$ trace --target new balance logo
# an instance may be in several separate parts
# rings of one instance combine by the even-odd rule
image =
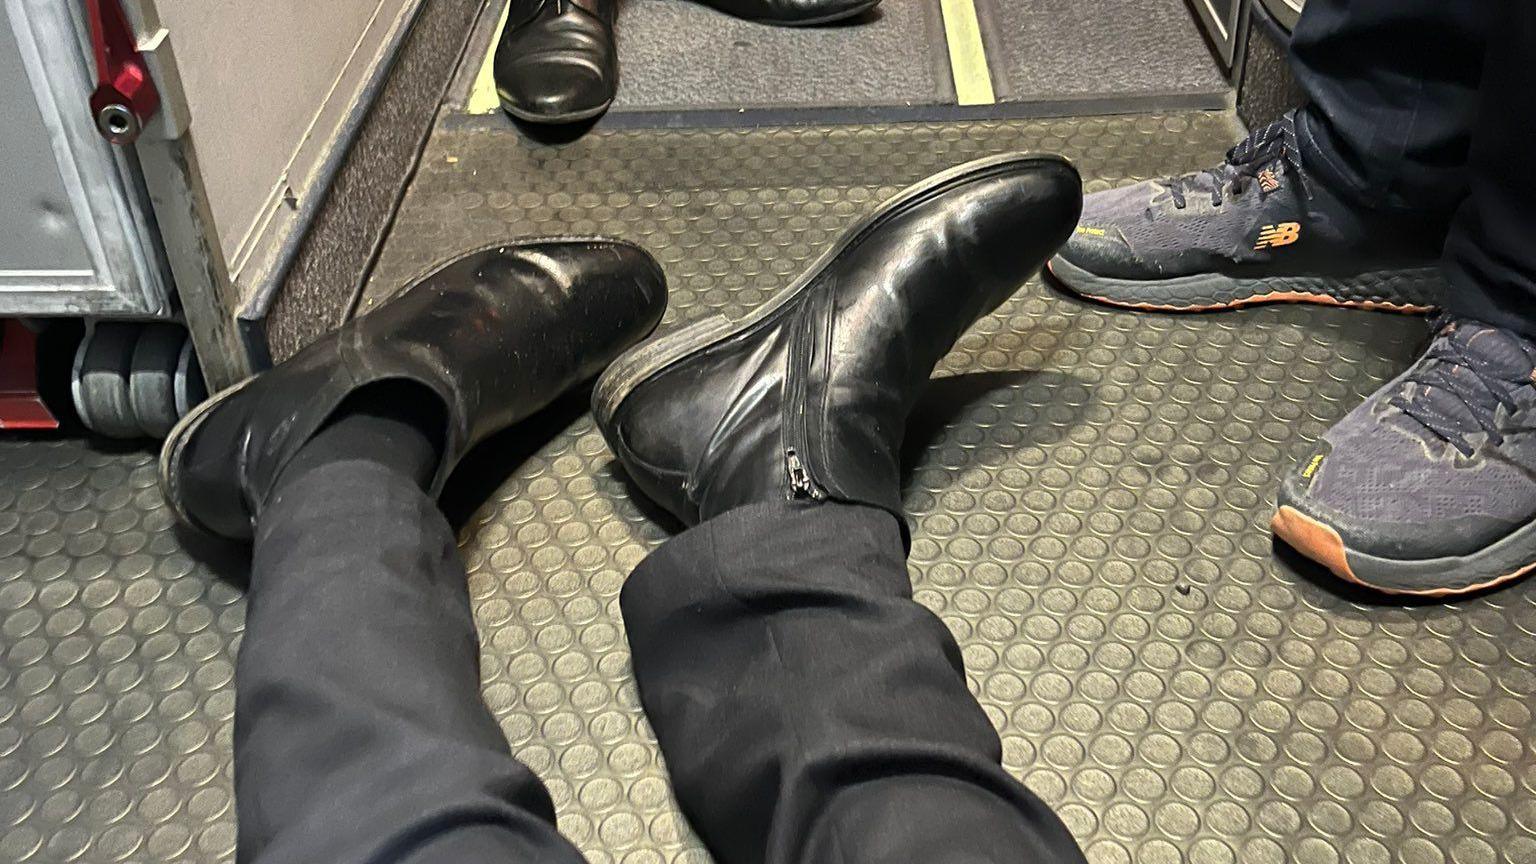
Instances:
[[[1286,222],[1273,225],[1264,226],[1253,249],[1258,250],[1287,246],[1295,243],[1299,238],[1301,227],[1299,223],[1291,222]]]
[[[1281,187],[1280,179],[1273,168],[1266,168],[1258,173],[1257,177],[1261,190],[1266,193],[1274,192]]]

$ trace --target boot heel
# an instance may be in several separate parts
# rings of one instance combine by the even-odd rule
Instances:
[[[161,449],[158,475],[160,491],[165,502],[181,524],[210,536],[219,536],[198,523],[187,513],[182,505],[177,479],[182,452],[200,424],[218,407],[244,389],[255,379],[250,377],[244,381],[213,395],[191,410],[171,429]]]
[[[619,405],[642,381],[683,356],[700,349],[739,329],[750,325],[751,317],[738,323],[720,315],[715,315],[639,345],[620,357],[599,377],[593,392],[593,413],[600,424],[606,424],[611,420]]]

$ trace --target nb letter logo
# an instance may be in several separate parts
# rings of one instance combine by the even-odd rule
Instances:
[[[1265,225],[1261,231],[1253,249],[1258,250],[1287,246],[1293,244],[1298,241],[1301,230],[1300,224],[1295,222],[1284,222],[1274,225]]]

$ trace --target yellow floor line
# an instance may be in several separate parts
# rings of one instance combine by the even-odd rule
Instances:
[[[499,36],[505,25],[510,5],[510,1],[503,6],[495,31],[497,36],[493,38],[472,87],[465,106],[466,113],[473,115],[492,114],[499,110],[500,104],[493,73],[493,61]]]
[[[973,0],[941,0],[941,9],[958,105],[980,105],[993,104],[996,100],[977,15]]]

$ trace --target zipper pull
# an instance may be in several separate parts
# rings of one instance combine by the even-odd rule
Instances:
[[[820,500],[825,496],[812,480],[801,459],[793,448],[785,450],[786,461],[790,488],[793,498],[810,498],[814,500]]]

